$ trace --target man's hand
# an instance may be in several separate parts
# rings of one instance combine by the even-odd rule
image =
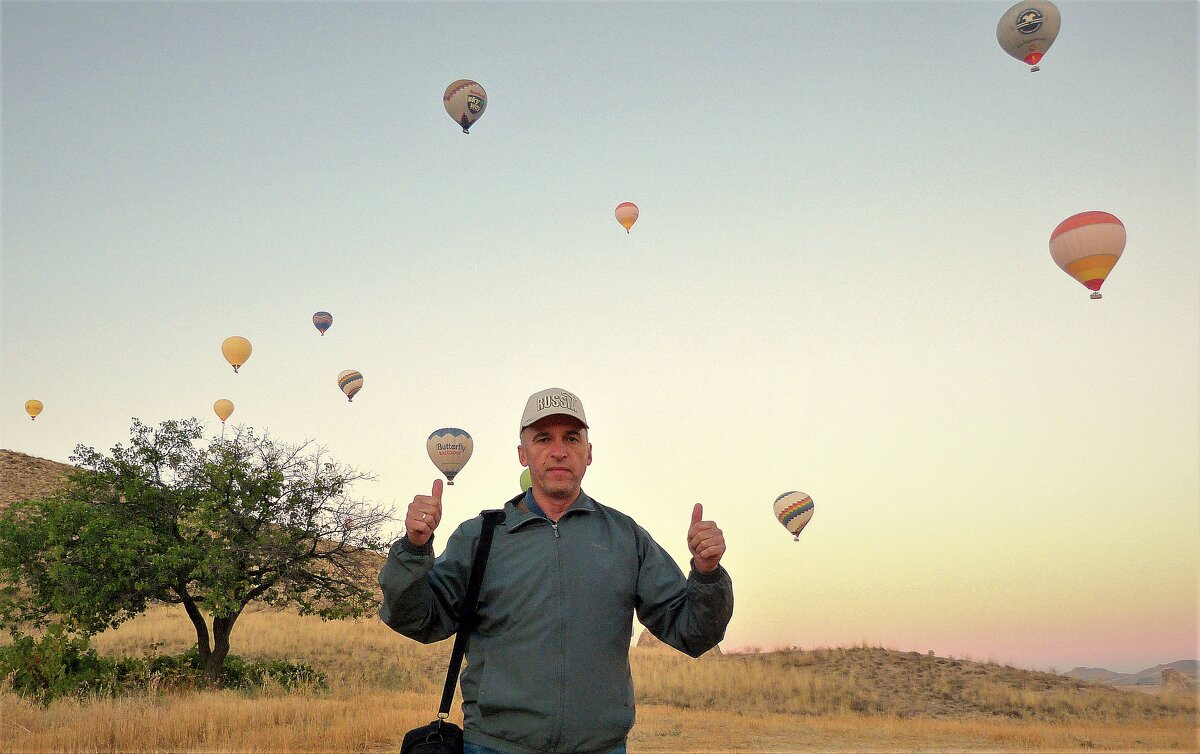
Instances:
[[[419,495],[414,497],[413,502],[409,505],[405,521],[407,540],[416,545],[424,545],[429,541],[440,522],[442,513],[442,497],[443,483],[441,479],[436,479],[433,483],[431,496]]]
[[[703,521],[703,504],[697,503],[694,507],[691,518],[691,523],[688,533],[688,546],[693,558],[693,562],[697,571],[708,574],[716,570],[725,551],[726,547],[722,532],[713,521]]]

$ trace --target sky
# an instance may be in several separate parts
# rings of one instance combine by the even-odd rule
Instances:
[[[496,506],[518,491],[517,424],[527,396],[552,385],[581,396],[595,456],[583,484],[590,496],[633,516],[683,565],[693,503],[724,530],[736,604],[724,649],[874,645],[1061,671],[1080,665],[1128,672],[1196,656],[1200,551],[1200,240],[1197,230],[1197,5],[1190,2],[1060,2],[1062,29],[1036,74],[999,49],[994,30],[1008,2],[540,3],[33,3],[3,2],[0,311],[0,446],[65,463],[78,444],[105,451],[128,440],[130,424],[196,416],[219,436],[214,400],[234,402],[231,420],[290,443],[313,441],[343,463],[375,475],[353,493],[402,512],[437,477],[424,443],[435,428],[462,427],[474,437],[474,456],[443,497],[448,524]],[[1129,240],[1098,301],[1051,261],[1048,236],[1064,218],[1093,209],[1117,215]],[[487,89],[487,111],[465,135],[438,101],[447,84],[466,77]],[[814,516],[796,542],[772,516],[773,499],[795,489],[813,496]],[[248,337],[254,353],[236,375],[219,350],[229,335]],[[363,372],[363,390],[349,403],[335,384],[343,369]],[[628,235],[612,215],[624,200],[642,213]],[[310,323],[318,309],[335,317],[324,337]],[[35,422],[23,410],[32,397],[46,406]]]

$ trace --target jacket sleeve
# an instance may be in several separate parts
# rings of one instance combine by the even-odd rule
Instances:
[[[674,559],[638,525],[639,567],[636,610],[639,621],[656,637],[665,643],[693,657],[698,657],[722,641],[733,612],[733,593],[730,575],[721,565],[711,574],[701,574],[693,568],[686,579]]]
[[[467,521],[451,534],[445,551],[435,559],[433,555],[432,539],[424,545],[416,545],[404,537],[394,542],[379,575],[382,597],[380,616],[384,623],[403,635],[423,643],[433,643],[453,635],[458,630],[459,606],[466,591],[475,546],[479,539],[480,527],[478,521]]]

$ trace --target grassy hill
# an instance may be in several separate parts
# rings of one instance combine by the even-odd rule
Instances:
[[[75,468],[70,465],[44,459],[7,449],[0,449],[0,510],[17,501],[41,497],[50,494],[61,485],[67,474]]]

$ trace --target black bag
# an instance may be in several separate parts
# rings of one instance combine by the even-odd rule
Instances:
[[[483,525],[459,619],[459,627],[453,647],[437,720],[406,733],[403,739],[400,754],[463,754],[463,734],[461,728],[447,720],[465,649],[466,640],[476,621],[477,601],[495,527],[504,516],[503,510],[483,512]]]
[[[411,730],[404,736],[400,750],[401,754],[463,754],[463,738],[462,730],[456,725],[440,718],[427,725]]]

